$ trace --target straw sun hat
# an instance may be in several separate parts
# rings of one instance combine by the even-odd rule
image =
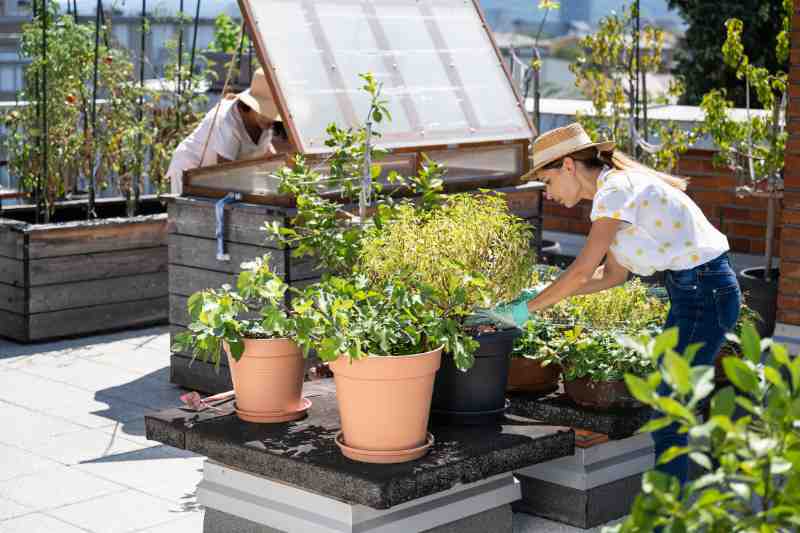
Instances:
[[[574,123],[567,126],[548,131],[535,139],[532,149],[533,155],[533,162],[532,169],[522,179],[527,180],[532,180],[538,171],[549,164],[582,150],[593,147],[597,148],[598,153],[612,151],[615,147],[615,142],[609,141],[594,143],[579,123]]]
[[[258,68],[253,74],[250,88],[239,94],[237,98],[243,102],[249,107],[259,114],[273,121],[282,121],[276,104],[262,68]]]

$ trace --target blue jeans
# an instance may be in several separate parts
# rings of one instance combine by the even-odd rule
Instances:
[[[738,319],[741,302],[741,293],[736,276],[731,267],[727,253],[696,268],[678,271],[667,271],[665,283],[669,294],[671,305],[664,329],[677,327],[679,331],[679,341],[676,351],[682,354],[689,344],[704,343],[692,362],[693,366],[712,365],[725,339],[725,334],[733,329]],[[655,446],[656,458],[672,446],[685,447],[688,443],[688,434],[678,434],[677,423],[652,433]],[[688,478],[688,456],[684,455],[666,464],[657,466],[658,470],[677,478],[683,486]],[[672,389],[663,382],[657,391],[662,395],[669,395]]]

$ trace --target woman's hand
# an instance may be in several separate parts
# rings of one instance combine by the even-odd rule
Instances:
[[[600,291],[622,283],[627,279],[628,272],[615,260],[609,250],[618,230],[624,222],[609,218],[600,218],[593,223],[586,243],[580,254],[565,272],[546,289],[534,299],[528,303],[528,311],[533,312],[545,309],[573,295]],[[605,256],[607,260],[601,272],[597,272]]]

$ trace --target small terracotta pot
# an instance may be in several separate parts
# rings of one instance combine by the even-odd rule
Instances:
[[[715,383],[718,385],[722,385],[728,383],[729,381],[725,373],[723,364],[723,360],[728,357],[734,357],[738,358],[740,357],[731,346],[725,343],[716,358],[714,363],[715,367]]]
[[[418,458],[426,453],[430,443],[427,430],[434,380],[441,363],[441,348],[427,353],[405,356],[373,356],[352,362],[348,357],[341,357],[329,365],[334,375],[343,436],[340,446],[344,454],[353,459],[368,462],[391,463],[404,462]]]
[[[572,401],[581,406],[599,410],[607,410],[615,408],[633,408],[643,406],[630,394],[624,381],[595,381],[588,378],[580,378],[572,381],[565,381],[564,385],[566,394]]]
[[[544,366],[538,361],[530,359],[526,357],[511,357],[507,386],[507,390],[511,391],[520,392],[547,393],[555,391],[558,387],[558,383],[561,370],[559,366],[552,364]]]
[[[250,422],[269,423],[282,422],[299,419],[304,415],[307,405],[302,400],[302,390],[305,367],[301,350],[296,343],[288,339],[244,339],[245,348],[242,356],[238,362],[229,354],[229,347],[225,344],[236,397],[236,409],[238,418]]]

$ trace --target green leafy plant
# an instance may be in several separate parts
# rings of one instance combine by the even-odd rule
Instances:
[[[376,179],[382,172],[380,160],[387,152],[368,142],[368,137],[379,137],[381,132],[365,127],[343,129],[331,123],[327,129],[326,146],[333,149],[326,161],[327,172],[323,173],[301,155],[295,157],[292,165],[282,168],[277,174],[281,181],[280,192],[295,196],[297,205],[297,213],[288,227],[276,223],[265,225],[264,230],[284,246],[292,248],[294,257],[314,257],[318,262],[318,267],[326,273],[347,276],[355,271],[364,236],[368,229],[381,226],[394,215],[398,206],[411,203],[408,199],[397,201],[394,196],[400,192],[406,192],[417,198],[418,208],[427,210],[440,203],[440,194],[443,189],[444,168],[427,157],[417,175],[405,177],[393,172],[388,175],[385,183]],[[362,89],[371,97],[367,121],[376,125],[392,118],[381,95],[381,86],[370,73],[360,75],[364,83]],[[364,185],[362,176],[368,152],[371,163],[370,212],[364,217],[354,215],[352,205],[360,200]]]
[[[515,340],[512,357],[523,357],[537,361],[543,366],[554,365],[560,365],[562,361],[562,354],[559,350],[560,341],[563,337],[563,328],[557,326],[550,321],[535,316],[524,324],[522,335]]]
[[[231,54],[236,52],[239,46],[240,38],[240,25],[235,22],[229,15],[222,13],[214,19],[214,32],[212,41],[208,45],[208,51],[213,52],[227,53]],[[249,42],[245,36],[245,47],[247,47]]]
[[[306,353],[314,347],[322,361],[332,361],[343,355],[356,360],[372,355],[383,356],[409,355],[427,352],[442,346],[451,350],[475,349],[470,344],[472,339],[461,337],[453,321],[444,318],[437,307],[430,305],[430,292],[427,288],[408,286],[396,281],[381,285],[372,284],[364,275],[350,278],[330,277],[308,288],[293,300],[293,309],[296,314],[297,340]]]
[[[646,86],[636,76],[641,75],[646,81],[646,75],[662,71],[662,54],[664,46],[664,31],[649,24],[638,30],[636,26],[637,13],[635,4],[623,8],[620,13],[615,12],[601,19],[596,33],[584,37],[580,43],[582,52],[569,68],[576,78],[576,86],[592,101],[595,112],[592,116],[580,114],[576,117],[594,140],[615,140],[619,147],[630,147],[629,151],[645,163],[667,172],[673,169],[680,154],[686,151],[694,140],[694,134],[686,131],[674,122],[651,124],[645,120],[640,126],[638,118],[642,115]],[[652,151],[640,153],[631,125],[631,116],[642,136],[658,137],[659,143]],[[675,82],[666,93],[656,98],[663,101],[680,96],[683,91],[683,85]],[[636,45],[638,40],[640,50],[638,56]]]
[[[577,325],[575,328],[565,331],[561,337],[557,339],[554,349],[558,350],[561,355],[564,381],[586,378],[596,381],[622,381],[626,374],[641,376],[646,375],[655,369],[654,361],[620,342],[623,332],[609,330],[589,330]]]
[[[766,245],[764,257],[765,280],[770,281],[777,206],[783,188],[782,175],[785,164],[785,150],[788,134],[782,124],[786,108],[788,75],[782,70],[771,72],[766,68],[753,63],[744,50],[743,40],[744,24],[740,19],[732,18],[726,22],[727,37],[722,49],[725,64],[734,71],[738,79],[746,82],[746,99],[749,106],[751,89],[755,91],[758,102],[767,112],[749,114],[746,120],[734,119],[730,113],[735,104],[728,99],[725,89],[714,89],[705,94],[700,106],[705,114],[705,120],[697,132],[711,137],[719,150],[715,159],[718,164],[727,166],[733,169],[738,178],[737,194],[766,198],[768,212],[765,233]],[[775,55],[778,64],[784,64],[788,60],[790,23],[794,8],[791,0],[784,0],[780,31],[777,40]]]
[[[290,287],[269,267],[270,256],[266,256],[242,265],[243,271],[239,274],[236,289],[226,284],[218,289],[207,289],[193,294],[188,301],[188,308],[191,319],[188,331],[178,335],[173,349],[177,351],[189,351],[204,361],[211,360],[215,365],[219,366],[224,343],[229,346],[231,356],[238,361],[244,352],[244,339],[274,338],[293,337],[295,333],[294,318],[287,314],[283,307],[284,298]]]
[[[534,261],[530,245],[532,230],[528,224],[511,213],[500,194],[462,194],[449,196],[439,205],[428,211],[420,210],[408,205],[399,207],[395,217],[368,235],[362,248],[360,268],[373,279],[383,281],[399,277],[405,277],[433,287],[444,298],[441,304],[444,309],[453,309],[466,280],[474,287],[460,304],[463,313],[468,314],[478,307],[487,307],[512,300],[527,286]]]
[[[703,469],[703,475],[681,488],[677,480],[657,471],[647,472],[630,515],[622,524],[604,531],[627,533],[648,532],[659,526],[666,532],[705,531],[715,533],[796,531],[800,524],[800,375],[800,359],[790,357],[785,347],[768,339],[760,339],[753,325],[746,325],[739,340],[744,359],[728,358],[724,360],[724,370],[732,385],[714,393],[713,367],[690,365],[698,346],[690,346],[683,355],[675,352],[678,336],[676,330],[670,330],[657,337],[636,344],[638,350],[647,357],[663,360],[657,371],[644,378],[628,375],[625,379],[631,393],[640,401],[654,408],[661,416],[647,424],[641,431],[653,431],[674,423],[691,438],[688,447],[671,447],[658,460],[663,464],[684,454]],[[702,421],[697,414],[698,407],[710,397],[710,419]],[[655,390],[662,381],[669,383],[674,391],[668,396],[659,396]]]

